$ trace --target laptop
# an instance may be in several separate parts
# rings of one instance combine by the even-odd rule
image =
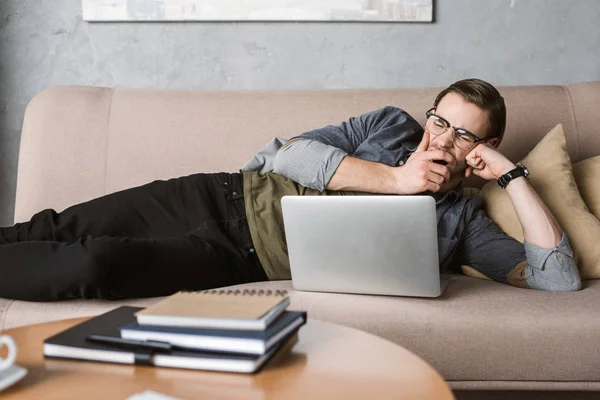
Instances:
[[[293,285],[296,290],[328,292],[427,297],[441,296],[442,288],[439,267],[437,237],[436,206],[434,199],[429,196],[368,196],[283,196],[282,201],[283,218]]]

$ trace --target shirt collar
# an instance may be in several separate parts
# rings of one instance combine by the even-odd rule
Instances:
[[[453,203],[460,197],[463,189],[463,185],[462,180],[457,186],[456,188],[445,193],[433,193],[432,196],[437,204],[441,204],[442,202],[449,201]]]

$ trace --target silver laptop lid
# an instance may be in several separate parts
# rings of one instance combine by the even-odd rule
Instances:
[[[282,204],[285,231],[294,288],[299,290],[429,297],[440,296],[440,280],[437,241],[437,229],[434,198],[428,196],[283,196]]]

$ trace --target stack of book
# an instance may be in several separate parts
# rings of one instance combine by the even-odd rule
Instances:
[[[288,311],[289,299],[285,292],[257,291],[232,291],[213,290],[201,292],[180,292],[168,297],[146,309],[124,306],[86,321],[49,338],[44,341],[44,357],[60,358],[207,370],[249,373],[257,372],[274,354],[290,349],[295,342],[299,328],[306,323],[306,311]]]

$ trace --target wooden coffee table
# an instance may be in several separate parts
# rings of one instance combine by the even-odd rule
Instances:
[[[95,399],[125,399],[136,393],[151,390],[182,399],[349,399],[454,399],[451,390],[439,374],[423,360],[400,346],[371,334],[351,328],[311,319],[299,332],[299,341],[290,352],[272,360],[257,374],[248,375],[74,361],[43,359],[43,340],[87,318],[78,318],[11,329],[4,332],[14,338],[18,346],[17,363],[29,370],[29,374],[19,383],[1,393],[2,399],[58,399],[69,398],[90,400]]]

